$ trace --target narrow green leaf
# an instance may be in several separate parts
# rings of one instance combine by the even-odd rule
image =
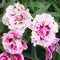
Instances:
[[[0,3],[0,8],[3,8],[5,6],[5,2],[7,1],[3,0],[2,1],[2,3]]]
[[[2,8],[2,3],[0,3],[0,8]]]
[[[10,4],[14,4],[16,0],[11,0],[7,3]]]
[[[53,55],[52,60],[57,60],[57,56],[58,56],[57,52],[53,52]]]
[[[53,1],[52,0],[52,4],[57,12],[60,14],[60,10],[56,3]]]
[[[60,18],[60,15],[56,12],[47,12],[49,11],[45,12],[48,13],[52,15],[53,17],[57,17]]]
[[[54,20],[58,23],[59,27],[58,27],[60,30],[60,23],[58,18],[57,18]]]
[[[58,60],[60,60],[60,55],[58,55]]]
[[[41,7],[45,6],[43,3],[39,2],[34,2],[35,5],[34,6],[38,8],[43,8]]]
[[[26,4],[28,4],[28,0],[26,0],[24,3],[25,8],[27,9],[28,5]]]
[[[33,56],[32,55],[27,53],[23,53],[24,57],[26,57],[30,59],[33,59]]]
[[[34,13],[34,15],[43,13],[44,12],[47,10],[49,9],[47,8],[49,8],[51,4],[47,4],[49,5],[43,6],[38,10]]]
[[[31,7],[33,2],[33,7],[35,7],[39,8],[45,4],[42,3],[37,1],[35,2],[36,1],[31,2],[30,0],[30,4],[29,2],[28,7]]]
[[[30,6],[34,13],[34,4],[33,0],[30,0]]]
[[[37,56],[36,48],[33,46],[32,47],[32,53],[33,59],[31,60],[40,60]]]
[[[2,0],[2,7],[6,6],[5,5],[6,0]]]
[[[4,52],[5,51],[2,44],[2,37],[0,35],[0,49]]]
[[[60,45],[58,43],[58,53],[60,56]]]

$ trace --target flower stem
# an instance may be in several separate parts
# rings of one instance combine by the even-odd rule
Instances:
[[[36,47],[32,46],[32,53],[33,59],[31,60],[41,60],[39,59],[38,58],[36,52]]]

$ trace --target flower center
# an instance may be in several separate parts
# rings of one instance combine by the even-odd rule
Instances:
[[[40,37],[41,40],[44,40],[45,37],[49,35],[50,31],[50,27],[47,25],[42,24],[42,26],[41,24],[37,32],[36,30],[36,32]]]

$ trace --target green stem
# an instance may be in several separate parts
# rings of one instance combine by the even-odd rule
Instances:
[[[32,56],[35,57],[31,60],[39,60],[37,57],[36,51],[36,47],[33,47],[32,45]]]
[[[32,55],[27,53],[23,53],[24,57],[26,57],[32,60],[33,58],[33,56]]]

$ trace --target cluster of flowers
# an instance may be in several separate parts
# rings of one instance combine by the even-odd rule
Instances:
[[[13,5],[9,5],[6,9],[6,12],[3,17],[2,20],[3,24],[7,26],[9,26],[7,27],[11,30],[7,33],[4,33],[2,38],[2,42],[3,46],[6,51],[5,53],[0,54],[0,60],[24,60],[24,57],[22,53],[24,49],[25,51],[28,47],[25,41],[22,40],[22,37],[24,32],[27,27],[31,29],[32,31],[31,41],[33,44],[35,48],[37,46],[35,45],[40,45],[44,47],[46,50],[46,60],[49,60],[47,59],[51,60],[52,58],[52,53],[53,51],[57,51],[58,49],[57,44],[59,40],[58,37],[57,39],[55,35],[58,31],[58,24],[55,22],[53,17],[49,14],[44,13],[40,15],[39,14],[37,15],[36,16],[34,19],[33,18],[30,14],[29,11],[29,9],[26,10],[22,4],[19,4],[18,2]],[[12,54],[13,54],[13,56],[9,55]],[[32,19],[34,20],[32,21],[31,22]]]
[[[1,54],[0,55],[0,60],[24,60],[24,57],[22,53],[24,49],[25,51],[28,47],[25,41],[22,40],[22,37],[24,32],[26,28],[27,27],[31,28],[30,27],[31,24],[32,26],[32,22],[30,25],[31,20],[32,19],[33,19],[31,15],[30,14],[28,9],[26,10],[22,4],[19,4],[18,2],[13,5],[9,5],[6,9],[6,12],[3,17],[2,20],[3,24],[7,26],[9,26],[7,27],[11,30],[7,33],[4,33],[2,39],[2,44],[6,52]],[[10,56],[11,53],[13,56]],[[28,25],[29,25],[30,26],[28,26]]]

